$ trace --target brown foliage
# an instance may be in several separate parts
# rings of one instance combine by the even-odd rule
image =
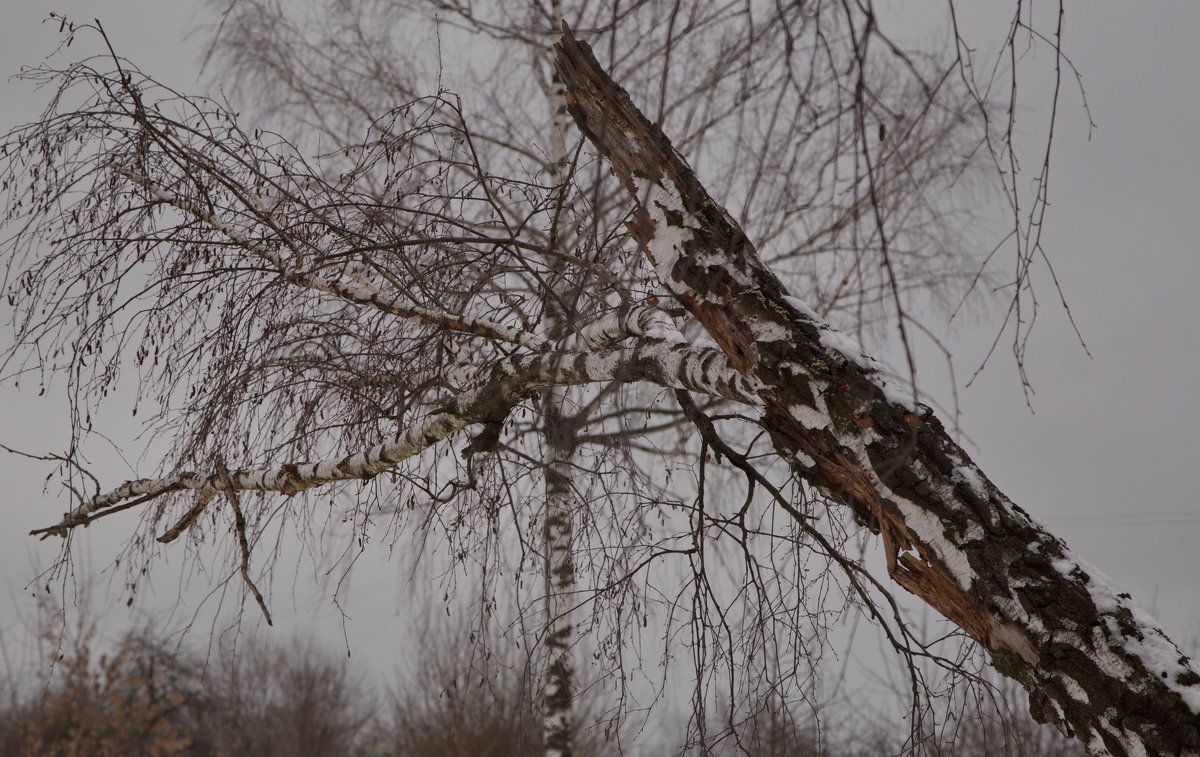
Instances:
[[[50,683],[10,695],[0,707],[0,757],[461,757],[530,757],[544,753],[533,661],[495,656],[480,644],[448,631],[423,644],[418,667],[395,681],[389,697],[377,698],[343,658],[311,642],[270,643],[261,639],[218,645],[207,660],[146,632],[126,635],[110,654],[99,654],[91,632],[56,654]],[[710,716],[708,735],[669,742],[649,729],[621,743],[601,727],[596,699],[581,698],[578,721],[581,725],[575,735],[575,752],[592,757],[652,754],[861,757],[879,755],[929,754],[938,757],[1039,757],[1083,755],[1082,748],[1029,718],[1014,686],[977,689],[978,696],[959,700],[959,710],[926,722],[918,738],[859,703],[821,706],[821,711],[770,692]],[[10,670],[10,691],[23,689]]]
[[[54,651],[43,670],[49,680],[36,686],[12,681],[13,694],[0,713],[0,757],[350,757],[357,754],[371,713],[365,688],[352,678],[344,659],[305,643],[273,644],[252,640],[238,645],[221,645],[207,660],[147,631],[124,635],[111,653],[97,655],[95,634],[87,628],[77,641],[65,646],[42,617],[42,635]]]
[[[131,636],[113,655],[102,655],[95,659],[90,647],[86,642],[59,659],[62,679],[39,700],[27,706],[17,718],[7,717],[9,728],[16,728],[3,741],[5,755],[27,755],[39,757],[168,757],[190,754],[191,738],[176,721],[175,714],[189,701],[189,693],[169,686],[146,660],[138,657],[139,639]]]

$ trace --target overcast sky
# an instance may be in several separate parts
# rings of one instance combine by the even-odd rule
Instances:
[[[1030,412],[1011,360],[1001,353],[971,387],[960,390],[964,427],[974,443],[972,455],[998,486],[1155,613],[1171,635],[1184,645],[1200,638],[1200,517],[1196,483],[1200,393],[1196,390],[1200,265],[1194,229],[1200,177],[1198,89],[1200,53],[1193,36],[1200,23],[1200,4],[1181,1],[1146,3],[1068,2],[1066,45],[1083,78],[1097,128],[1090,134],[1073,90],[1066,91],[1053,161],[1050,213],[1044,241],[1092,356],[1084,354],[1047,288],[1027,362],[1035,393]],[[0,72],[6,76],[51,51],[58,41],[57,26],[37,23],[49,10],[85,18],[101,16],[117,50],[177,89],[197,91],[198,37],[187,35],[197,17],[185,2],[9,2],[0,14]],[[8,591],[0,600],[0,629],[11,630],[34,563],[49,565],[57,545],[37,545],[26,532],[55,521],[66,504],[41,494],[44,471],[22,460],[0,455],[4,528],[0,530],[0,571]],[[379,575],[354,591],[348,633],[357,654],[388,655],[401,587],[399,569],[383,567]],[[52,451],[65,440],[61,408],[8,386],[0,387],[0,442],[26,449]],[[46,96],[7,80],[0,87],[0,129],[35,118]],[[304,627],[323,600],[302,586],[276,587],[276,611],[282,628]],[[994,324],[963,324],[954,340],[960,377],[968,376],[987,350]],[[89,549],[106,556],[124,524],[116,517],[83,533],[80,566],[87,566]],[[167,550],[166,575],[184,558]],[[130,615],[123,605],[108,614],[118,624]],[[109,479],[114,484],[131,474],[118,465]],[[164,581],[154,602],[171,593],[171,581]],[[116,588],[102,603],[119,601]]]

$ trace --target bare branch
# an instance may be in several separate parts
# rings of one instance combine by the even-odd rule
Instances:
[[[251,577],[249,571],[250,548],[246,534],[246,524],[238,495],[230,478],[230,474],[223,461],[218,458],[215,462],[215,473],[233,510],[235,519],[235,529],[237,533],[240,552],[240,572],[243,580],[254,597],[269,626],[273,624],[270,613],[261,593]]]
[[[271,491],[291,495],[332,482],[370,479],[461,430],[476,423],[501,424],[516,405],[545,386],[614,381],[648,381],[667,388],[681,388],[751,404],[759,403],[752,384],[731,368],[720,351],[645,338],[628,348],[595,352],[555,353],[515,356],[493,366],[483,386],[448,399],[423,420],[368,449],[349,455],[312,462],[289,463],[273,468],[231,470],[228,480],[234,491]],[[30,532],[34,534],[63,536],[72,528],[93,522],[102,513],[113,512],[176,491],[195,490],[202,501],[228,486],[218,473],[207,476],[189,472],[159,478],[130,481],[107,493],[98,494],[65,515],[59,524]],[[177,526],[167,533],[174,539]]]

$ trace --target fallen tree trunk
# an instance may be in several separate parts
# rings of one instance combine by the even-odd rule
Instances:
[[[1200,677],[1189,660],[1146,613],[1000,492],[950,437],[932,412],[886,380],[873,362],[802,303],[790,297],[730,215],[712,199],[661,131],[647,120],[597,62],[590,49],[565,29],[556,54],[572,116],[630,193],[636,205],[631,230],[655,268],[660,282],[698,319],[765,403],[762,424],[770,431],[776,448],[804,478],[849,508],[882,537],[890,577],[961,628],[987,650],[996,669],[1026,687],[1034,717],[1084,741],[1093,753],[1119,755],[1200,755]]]

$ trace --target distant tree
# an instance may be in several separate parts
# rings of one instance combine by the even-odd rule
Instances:
[[[7,685],[16,692],[0,714],[0,757],[243,757],[356,757],[364,746],[379,710],[365,685],[350,673],[347,659],[308,642],[274,643],[244,639],[238,644],[217,644],[205,655],[171,641],[148,626],[122,635],[112,646],[112,652],[98,656],[93,650],[100,645],[92,620],[84,609],[82,623],[65,634],[60,612],[42,612],[38,618],[39,647],[48,657],[37,659],[20,671],[8,671]]]
[[[87,618],[66,636],[50,605],[42,606],[38,619],[39,647],[52,654],[24,673],[44,674],[20,680],[10,677],[6,684],[14,693],[3,713],[3,732],[0,736],[0,753],[6,757],[188,757],[196,754],[191,734],[181,721],[179,714],[194,704],[194,691],[181,685],[185,668],[170,661],[165,666],[152,650],[155,646],[148,635],[135,633],[125,636],[111,654],[95,655],[95,628]]]
[[[723,757],[743,754],[758,757],[865,757],[901,753],[909,736],[899,732],[874,709],[847,702],[787,702],[779,694],[767,691],[758,697],[724,707],[711,719],[727,721],[720,739],[711,745],[698,745],[685,753]],[[952,701],[940,703],[946,709],[940,729],[924,732],[916,738],[922,752],[939,757],[1082,757],[1087,753],[1081,744],[1036,723],[1025,708],[1019,687],[1010,682],[988,690],[978,689],[973,696],[956,695]]]
[[[44,612],[38,616],[38,631],[50,656],[20,670],[9,669],[1,682],[13,694],[0,709],[0,757],[121,754],[190,757],[276,757],[312,754],[363,757],[455,757],[465,755],[516,757],[544,752],[535,660],[515,661],[496,656],[493,646],[444,624],[434,624],[420,640],[423,651],[410,672],[387,677],[390,697],[375,696],[343,658],[308,641],[273,643],[261,638],[217,645],[204,654],[161,637],[148,626],[124,635],[101,661],[94,656],[95,631],[85,609],[75,629],[64,635],[61,612]],[[745,702],[728,704],[710,714],[709,721],[723,723],[720,737],[707,744],[672,743],[668,733],[656,734],[657,748],[617,737],[595,715],[596,700],[589,693],[576,705],[578,730],[571,737],[576,751],[595,757],[670,753],[724,755],[862,757],[896,753],[905,739],[885,719],[850,702],[787,702],[770,690]],[[961,757],[1046,757],[1084,753],[1055,732],[1037,726],[1023,710],[1017,686],[1002,685],[976,700],[959,695],[942,731],[920,737],[928,754]]]
[[[366,735],[377,712],[368,684],[352,673],[346,658],[316,646],[311,640],[269,644],[260,638],[236,644],[221,644],[208,662],[195,661],[192,674],[204,693],[202,701],[192,710],[190,728],[211,755],[254,755],[258,757],[355,757],[366,742]]]
[[[381,712],[377,734],[372,739],[382,757],[456,757],[460,755],[531,757],[545,753],[544,727],[538,693],[539,668],[536,656],[505,646],[486,642],[472,631],[435,621],[418,636],[423,653],[413,662],[412,671],[394,678],[388,703]],[[601,723],[596,712],[597,696],[576,696],[570,741],[577,753],[598,757],[623,754],[610,724]]]

